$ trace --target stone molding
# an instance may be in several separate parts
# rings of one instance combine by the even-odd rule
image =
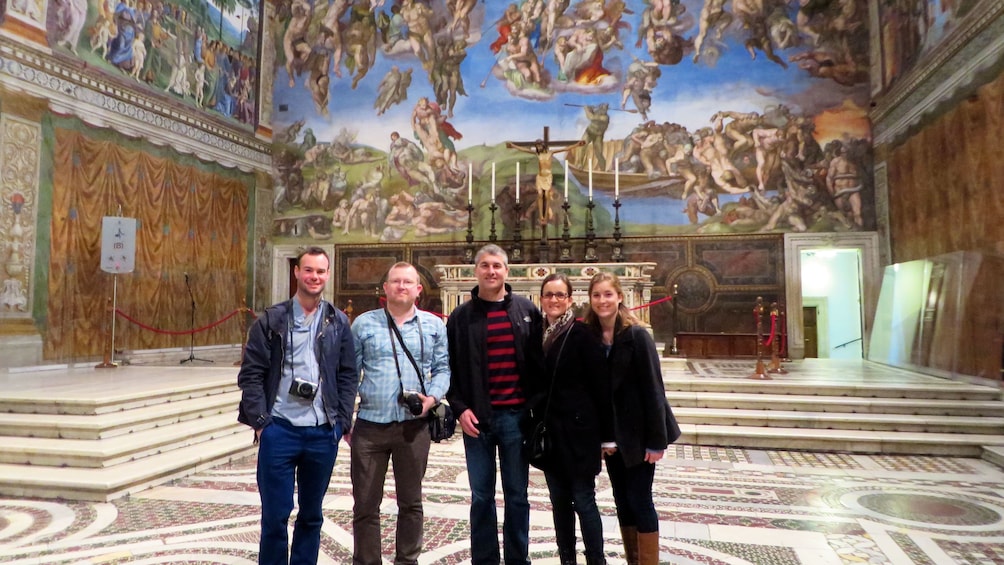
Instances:
[[[271,170],[271,149],[269,144],[256,138],[253,131],[244,132],[207,122],[206,117],[198,111],[172,107],[154,95],[126,88],[90,75],[53,56],[34,51],[0,38],[0,84],[11,91],[17,91],[48,100],[51,111],[64,115],[72,115],[93,126],[110,128],[124,135],[144,139],[156,145],[171,147],[179,152],[246,172]]]

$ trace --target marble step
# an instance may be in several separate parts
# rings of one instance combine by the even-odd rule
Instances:
[[[982,400],[989,401],[1001,399],[1001,391],[996,388],[945,381],[941,383],[872,383],[830,382],[815,380],[798,381],[784,380],[780,377],[771,381],[735,378],[696,378],[689,376],[664,375],[664,382],[667,392],[724,393],[734,393],[750,395],[779,395],[877,398],[937,399],[946,400]]]
[[[251,455],[258,449],[252,445],[252,436],[244,426],[243,433],[233,434],[210,441],[187,446],[106,468],[81,468],[0,464],[0,496],[20,498],[56,498],[74,500],[107,501],[144,490],[151,487]]]
[[[142,408],[232,392],[237,390],[235,369],[233,375],[226,378],[207,378],[204,382],[186,383],[174,383],[168,379],[160,386],[155,385],[145,388],[132,387],[128,390],[116,393],[113,380],[99,379],[89,376],[93,381],[76,382],[68,380],[56,386],[46,386],[40,390],[4,390],[0,398],[0,413],[97,415]]]
[[[980,457],[984,451],[984,446],[1004,447],[1004,435],[931,433],[887,431],[843,430],[742,426],[726,426],[707,424],[681,424],[683,434],[678,443],[757,449],[797,450],[860,453],[968,457]]]
[[[248,441],[251,435],[247,427],[236,422],[236,412],[230,411],[226,413],[185,421],[180,423],[97,440],[75,439],[35,438],[11,436],[0,437],[0,463],[21,465],[90,468],[109,467],[236,434],[244,435]]]
[[[185,421],[228,413],[235,419],[241,392],[234,390],[229,392],[196,397],[182,401],[174,400],[143,407],[91,415],[79,414],[51,414],[0,413],[0,436],[12,436],[42,438],[85,439],[102,439],[170,425]]]
[[[1004,434],[1004,418],[999,417],[961,416],[940,416],[901,414],[795,411],[770,409],[766,410],[719,408],[697,408],[674,405],[674,413],[680,423],[723,426],[750,426],[776,428],[794,428],[801,429],[884,431],[954,434],[984,434],[991,435]]]
[[[942,416],[981,416],[997,418],[1004,418],[1004,402],[997,400],[982,400],[870,397],[780,394],[759,394],[701,391],[681,391],[667,388],[666,396],[673,408],[684,407],[718,409],[774,410],[834,413],[887,414]]]
[[[984,446],[981,458],[998,466],[1004,468],[1004,446]]]

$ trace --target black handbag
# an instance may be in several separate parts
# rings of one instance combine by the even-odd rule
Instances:
[[[456,419],[448,402],[440,400],[430,409],[427,415],[430,438],[433,442],[438,443],[453,436],[456,428]],[[385,309],[389,327],[393,332],[416,371],[423,396],[427,394],[422,377],[421,369],[403,340],[403,338],[390,313]],[[401,379],[400,367],[398,367],[398,375]]]

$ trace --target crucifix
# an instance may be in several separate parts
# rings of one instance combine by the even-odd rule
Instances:
[[[543,138],[531,142],[525,141],[507,142],[506,147],[537,156],[538,162],[538,171],[535,185],[538,195],[538,208],[540,216],[541,236],[541,248],[546,251],[547,241],[547,226],[553,218],[553,211],[551,205],[551,190],[553,186],[553,174],[552,170],[553,158],[555,154],[566,152],[585,143],[580,140],[561,140],[553,141],[549,139],[549,126],[543,126]],[[552,146],[559,146],[558,150],[552,150]]]

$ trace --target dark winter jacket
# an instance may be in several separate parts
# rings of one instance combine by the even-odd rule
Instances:
[[[574,322],[563,334],[558,337],[545,355],[544,386],[549,393],[549,407],[546,397],[536,409],[546,413],[547,426],[553,452],[537,467],[563,477],[593,477],[599,473],[601,466],[601,442],[613,440],[610,396],[602,345],[598,337],[582,322]]]
[[[607,361],[609,369],[611,397],[613,406],[613,420],[614,438],[625,465],[629,467],[642,463],[647,449],[659,451],[667,449],[670,439],[667,430],[671,416],[667,414],[667,404],[661,370],[661,362],[654,342],[648,331],[643,327],[635,325],[621,331],[615,335]]]
[[[287,328],[291,318],[292,299],[269,307],[251,326],[237,383],[243,392],[239,408],[238,421],[258,430],[272,422],[271,411],[276,399],[281,378],[281,369],[286,352]],[[321,387],[319,391],[329,423],[339,422],[343,434],[349,433],[359,377],[355,361],[354,342],[347,316],[327,302],[322,302],[322,322],[316,338],[321,347],[314,347],[321,373]]]
[[[472,299],[458,306],[451,314],[447,323],[447,331],[451,373],[451,385],[447,397],[454,413],[458,416],[468,409],[472,410],[482,426],[490,426],[492,412],[488,385],[487,334],[487,312],[484,302],[478,298],[478,287],[471,291]],[[539,388],[542,363],[542,315],[535,305],[525,297],[513,295],[510,285],[506,284],[503,303],[513,328],[517,370],[524,395],[529,399]]]

